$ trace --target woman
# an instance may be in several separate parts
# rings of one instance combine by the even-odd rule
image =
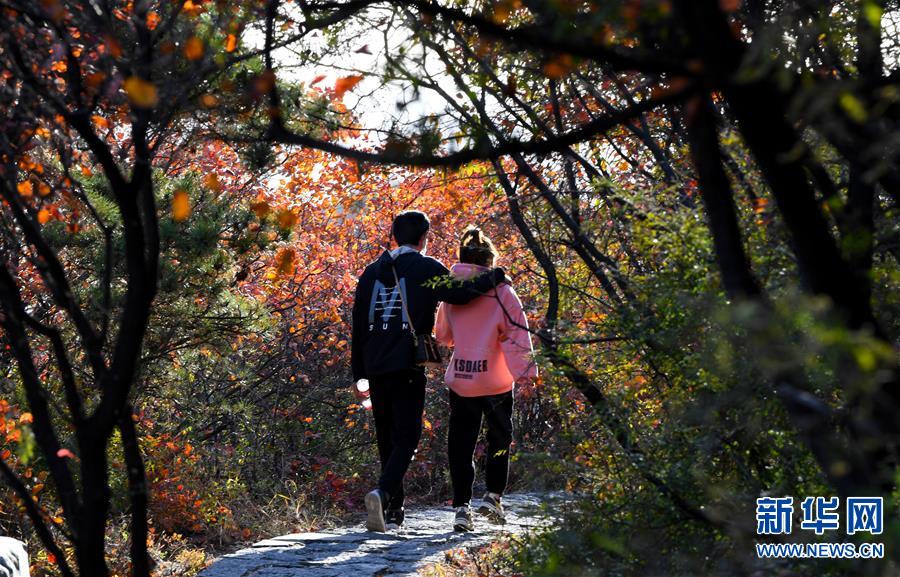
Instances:
[[[511,286],[505,284],[466,305],[441,304],[438,312],[434,334],[441,343],[455,348],[444,378],[449,388],[450,410],[448,448],[455,514],[454,530],[471,532],[474,528],[470,506],[475,475],[473,456],[483,417],[487,422],[486,493],[477,511],[496,523],[506,522],[500,499],[507,485],[509,463],[509,450],[512,439],[512,412],[514,383],[531,383],[537,376],[537,368],[532,359],[532,343],[521,303]],[[498,253],[493,244],[478,228],[470,227],[462,236],[459,249],[459,262],[451,267],[451,275],[457,279],[469,279],[493,268]]]

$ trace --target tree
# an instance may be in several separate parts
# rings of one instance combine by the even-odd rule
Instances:
[[[76,574],[59,541],[62,537],[74,547],[74,561],[79,575],[109,575],[104,546],[110,504],[109,469],[110,438],[120,434],[129,487],[133,575],[149,575],[146,478],[132,408],[145,338],[160,280],[160,195],[153,171],[197,138],[198,121],[216,114],[217,88],[224,84],[221,98],[251,96],[233,78],[253,82],[252,61],[259,53],[238,48],[243,27],[260,15],[255,8],[236,3],[178,2],[96,4],[91,2],[5,2],[0,20],[0,67],[3,128],[0,138],[0,191],[3,196],[0,283],[3,337],[15,359],[33,423],[33,431],[61,506],[63,523],[51,525],[11,466],[0,464],[4,477],[23,501],[39,536],[65,576]],[[98,287],[88,295],[76,285],[62,248],[50,236],[58,227],[46,225],[52,220],[63,220],[72,234],[87,226],[99,231],[103,245]],[[310,11],[295,41],[343,13],[327,7]],[[97,174],[112,212],[103,212],[85,188],[84,178]],[[171,216],[176,221],[185,220],[191,212],[189,195],[182,189],[171,197]],[[37,366],[43,350],[51,351],[52,370],[43,371]],[[55,402],[65,398],[64,410]],[[123,239],[120,251],[114,239]]]
[[[191,214],[191,194],[160,195],[153,171],[201,138],[227,139],[254,169],[288,162],[294,183],[285,199],[260,198],[254,205],[259,224],[283,229],[270,269],[248,263],[241,288],[272,303],[314,299],[327,304],[319,316],[285,312],[284,324],[327,330],[329,347],[341,342],[335,323],[342,300],[308,283],[297,262],[349,263],[374,246],[342,254],[315,238],[289,237],[301,216],[315,224],[319,211],[337,216],[360,206],[324,194],[318,205],[303,198],[307,174],[326,163],[351,181],[355,173],[383,186],[386,178],[372,164],[454,168],[484,160],[547,289],[542,348],[560,376],[588,399],[627,466],[686,516],[704,525],[722,525],[698,507],[684,465],[694,453],[681,423],[659,433],[653,423],[668,412],[673,391],[712,407],[727,423],[742,402],[769,403],[772,388],[828,483],[844,495],[892,490],[897,446],[897,329],[877,277],[896,265],[897,115],[895,63],[885,57],[882,14],[898,9],[893,0],[817,5],[768,1],[470,2],[352,0],[316,3],[270,0],[251,7],[226,2],[142,3],[99,7],[83,2],[6,3],[0,35],[4,121],[0,149],[4,222],[0,279],[3,330],[27,393],[37,443],[47,462],[81,574],[106,574],[102,542],[109,502],[106,447],[115,430],[121,434],[132,487],[134,574],[147,575],[144,478],[131,414],[137,375],[161,266],[158,203],[165,198],[176,221]],[[744,389],[739,378],[722,379],[736,395],[690,384],[689,370],[706,370],[690,350],[677,350],[653,324],[713,332],[714,321],[692,324],[667,295],[689,282],[727,308],[735,322],[720,328],[744,355],[776,361]],[[99,231],[105,252],[99,287],[87,299],[75,284],[69,260],[47,236],[57,220]],[[366,126],[347,100],[368,87],[399,87],[404,97],[430,91],[447,109],[412,121],[403,108],[381,125]],[[820,344],[833,364],[825,387],[811,380],[811,366],[792,350],[807,325],[789,315],[793,286],[828,303],[827,313],[808,308],[835,337]],[[323,78],[298,83],[292,69],[333,64],[329,52],[372,52],[354,44],[375,30],[384,44],[376,71],[343,68],[332,87],[321,89]],[[766,457],[771,446],[737,425],[730,431],[714,430],[728,458],[749,470],[740,481],[767,485]],[[10,468],[5,467],[47,546],[71,575],[52,530]],[[629,353],[623,394],[597,369],[597,356]],[[105,220],[83,187],[88,173],[98,174],[116,212]],[[672,239],[669,224],[676,224],[696,251],[664,255],[650,241]],[[722,284],[707,284],[701,270],[713,254]],[[348,158],[291,156],[296,145]],[[378,239],[376,222],[359,219],[360,234]],[[699,215],[707,222],[710,243],[689,221]],[[63,447],[65,425],[72,426],[75,452]],[[44,380],[39,364],[45,357],[55,364]],[[120,306],[114,306],[112,287],[125,287]],[[68,403],[64,413],[47,401],[58,397]],[[111,250],[120,233],[125,251]]]

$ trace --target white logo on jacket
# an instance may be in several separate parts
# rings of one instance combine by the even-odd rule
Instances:
[[[390,320],[398,316],[403,316],[400,291],[403,290],[405,296],[405,278],[401,278],[399,286],[387,287],[379,281],[374,282],[369,313],[369,331],[372,332],[380,325],[380,330],[388,331]],[[401,330],[408,330],[407,318],[402,318]]]

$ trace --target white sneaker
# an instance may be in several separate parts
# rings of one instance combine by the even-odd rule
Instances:
[[[471,511],[469,506],[456,507],[456,512],[454,522],[454,530],[458,532],[467,532],[475,530]]]
[[[367,530],[377,532],[386,532],[386,527],[384,513],[384,497],[380,489],[376,489],[365,495],[365,505],[367,512],[367,517],[366,526]]]
[[[501,497],[493,493],[486,493],[481,504],[478,509],[479,513],[485,516],[492,522],[498,524],[506,524],[506,519],[501,502]]]
[[[403,507],[398,508],[400,509],[389,509],[385,512],[386,530],[399,530],[402,526],[405,519],[405,511]]]

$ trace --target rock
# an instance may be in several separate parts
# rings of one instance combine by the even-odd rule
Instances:
[[[505,535],[517,534],[552,522],[552,515],[541,509],[541,503],[566,501],[565,494],[514,494],[503,497],[508,519],[506,525],[494,525],[476,514],[476,531],[471,533],[455,533],[452,528],[454,512],[449,506],[407,510],[406,522],[400,532],[376,533],[366,531],[361,525],[313,533],[300,533],[274,537],[221,558],[201,573],[198,577],[341,577],[348,575],[364,577],[385,576],[398,577],[415,575],[424,566],[444,560],[446,550],[485,545]]]
[[[24,544],[20,541],[7,537],[0,537],[0,577],[29,577],[30,573],[30,569],[26,550]]]

